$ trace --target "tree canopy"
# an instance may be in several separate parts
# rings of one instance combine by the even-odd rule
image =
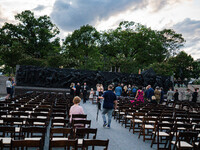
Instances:
[[[37,18],[35,17],[33,12],[28,10],[14,16],[18,24],[6,23],[0,28],[0,63],[5,65],[14,69],[17,64],[42,66],[71,68],[93,70],[109,71],[112,70],[128,73],[138,73],[139,69],[145,70],[143,69],[153,68],[158,74],[165,75],[171,75],[174,73],[176,77],[187,78],[198,77],[200,72],[200,65],[194,61],[192,57],[184,52],[180,51],[185,41],[181,34],[177,33],[173,29],[154,30],[149,27],[143,25],[132,21],[122,21],[117,28],[104,31],[97,31],[96,28],[90,25],[84,25],[75,30],[64,39],[62,46],[60,44],[60,39],[58,38],[59,30],[51,21],[49,17],[45,15]]]

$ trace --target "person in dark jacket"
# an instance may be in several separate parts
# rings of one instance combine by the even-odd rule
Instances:
[[[196,88],[192,95],[192,102],[195,102],[196,104],[198,95],[197,89]]]
[[[80,83],[77,83],[76,88],[76,96],[80,96],[80,92],[81,88]]]
[[[176,89],[174,95],[174,101],[178,101],[179,99],[179,94],[178,89]]]

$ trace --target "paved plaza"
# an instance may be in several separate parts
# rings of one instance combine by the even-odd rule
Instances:
[[[98,128],[97,135],[97,139],[109,139],[109,150],[151,150],[156,149],[156,145],[155,143],[153,148],[150,147],[151,142],[149,141],[147,141],[143,142],[142,137],[139,140],[138,137],[138,133],[133,134],[132,132],[129,132],[129,128],[126,128],[116,121],[117,120],[112,119],[111,128],[109,129],[103,128],[103,120],[100,111],[99,114],[98,121],[96,121],[97,109],[96,105],[91,103],[92,102],[87,101],[85,104],[81,103],[81,106],[83,106],[84,111],[87,116],[88,120],[92,120],[91,125],[92,128]]]

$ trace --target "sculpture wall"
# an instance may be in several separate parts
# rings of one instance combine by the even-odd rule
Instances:
[[[163,87],[165,91],[169,89],[168,88],[172,86],[172,82],[170,81],[170,77],[156,75],[152,68],[150,69],[145,71],[140,74],[128,74],[122,73],[108,72],[94,71],[82,70],[68,69],[48,68],[44,68],[32,66],[20,66],[17,72],[16,76],[17,86],[27,86],[38,87],[59,88],[69,88],[71,82],[77,83],[78,81],[82,86],[85,81],[89,87],[91,87],[95,88],[97,83],[102,83],[106,88],[109,84],[113,83],[117,84],[118,83],[130,84],[132,85],[134,84],[138,86],[146,86],[150,84],[151,86],[155,88],[156,86]]]

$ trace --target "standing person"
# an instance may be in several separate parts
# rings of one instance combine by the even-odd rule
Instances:
[[[136,95],[137,90],[134,84],[132,90],[133,97],[137,96]]]
[[[70,88],[70,95],[71,101],[73,100],[75,93],[75,89],[76,91],[75,86],[75,84],[73,83],[71,83]]]
[[[150,86],[152,85],[148,85],[148,91],[147,92],[148,96],[147,94],[147,99],[151,101],[152,100],[152,96],[154,96],[154,89]]]
[[[82,89],[83,97],[83,103],[86,103],[87,97],[88,86],[87,85],[85,81]]]
[[[167,101],[173,101],[174,91],[172,91],[172,87],[171,89],[170,87],[167,93]]]
[[[89,98],[89,100],[93,101],[91,102],[93,103],[94,96],[94,92],[93,88],[91,88]]]
[[[138,87],[140,88],[138,89],[135,97],[137,98],[137,101],[144,103],[144,93],[142,89],[142,87]]]
[[[128,94],[128,89],[126,84],[123,89],[124,93],[122,93],[123,95],[121,96],[127,96]]]
[[[112,116],[113,109],[116,109],[117,105],[117,98],[115,94],[114,92],[113,94],[112,88],[113,90],[113,86],[111,85],[108,86],[108,91],[104,92],[101,98],[100,96],[99,98],[102,99],[104,98],[103,106],[102,117],[104,122],[103,127],[104,127],[108,126],[106,127],[110,128]],[[107,114],[108,118],[108,123],[106,120],[105,114]]]
[[[81,88],[80,83],[77,83],[76,88],[75,86],[76,90],[76,96],[79,96],[80,98],[80,90]]]
[[[10,98],[11,97],[12,99],[15,91],[15,84],[16,86],[15,82],[15,78],[13,76],[12,78],[11,81],[12,79],[11,83],[12,85]]]
[[[12,86],[12,82],[11,84],[12,79],[10,78],[8,78],[7,82],[6,80],[6,85],[7,95],[5,99],[9,99],[11,94]]]
[[[160,101],[161,93],[159,90],[159,87],[157,86],[154,92],[154,96],[155,94],[157,105]]]
[[[178,89],[176,89],[174,95],[174,99],[175,103],[177,101],[179,101],[179,94]]]
[[[115,89],[115,92],[116,96],[121,96],[122,92],[122,88],[119,83],[118,85]]]
[[[164,99],[164,91],[162,87],[160,88],[161,90],[160,103],[161,105],[163,103]]]
[[[71,107],[69,112],[70,118],[70,123],[72,120],[72,114],[84,114],[83,108],[80,106],[79,105],[81,101],[81,98],[77,96],[76,95],[73,99],[73,101],[74,105],[72,106]]]
[[[186,100],[185,98],[186,101],[190,101],[192,94],[190,90],[191,89],[187,89],[185,93]]]
[[[96,96],[99,96],[100,88],[100,84],[96,84]]]
[[[130,83],[128,86],[128,89],[126,93],[129,95],[127,96],[131,96],[132,89]]]
[[[196,88],[192,95],[192,102],[195,102],[196,104],[198,95],[197,89]]]

